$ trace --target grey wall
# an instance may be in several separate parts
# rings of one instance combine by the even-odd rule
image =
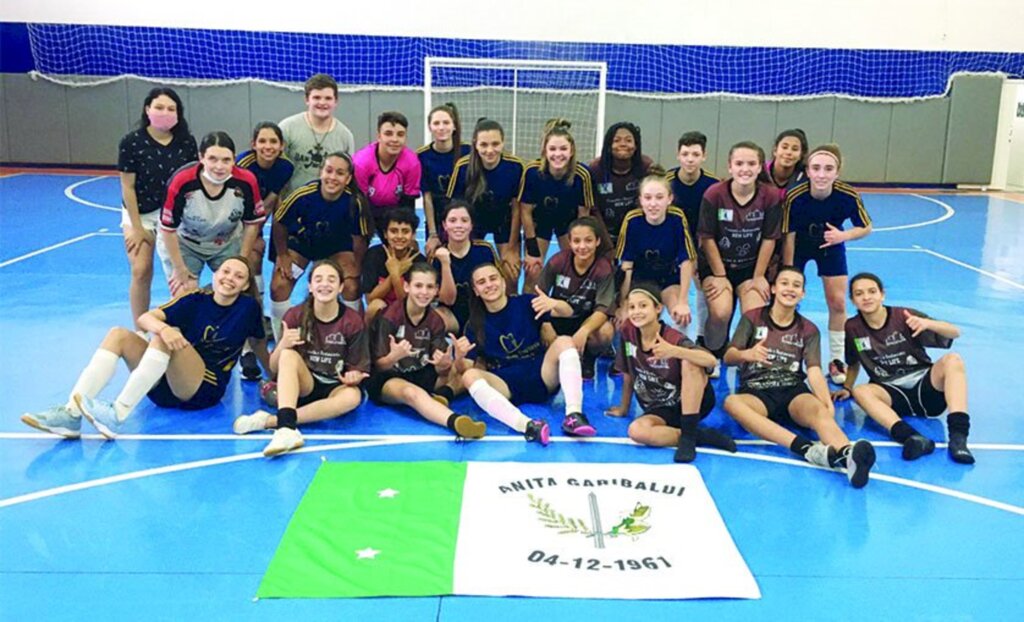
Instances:
[[[986,76],[957,77],[949,97],[912,103],[874,103],[830,97],[796,101],[751,101],[719,96],[700,99],[666,100],[610,95],[606,104],[606,124],[627,119],[642,127],[644,151],[667,168],[674,166],[677,136],[695,128],[708,134],[708,167],[724,175],[728,147],[739,140],[754,140],[769,150],[775,135],[784,128],[804,128],[813,144],[837,142],[845,157],[843,178],[856,182],[928,183],[989,183],[1002,78]],[[65,87],[19,74],[0,74],[0,162],[112,165],[116,162],[118,141],[141,115],[141,102],[152,84],[131,78],[96,87]],[[228,131],[240,145],[247,144],[251,126],[262,120],[279,120],[304,108],[302,93],[255,83],[224,86],[179,88],[195,136],[216,129]],[[415,92],[366,91],[341,95],[338,117],[353,130],[357,145],[366,144],[375,133],[376,114],[393,108],[405,112],[410,121],[410,147],[422,145],[423,112],[422,94]],[[546,101],[537,119],[523,120],[530,135],[553,112]],[[538,156],[536,141],[522,139],[516,151],[527,160]],[[464,123],[471,126],[487,104],[483,102],[465,106]],[[577,137],[582,149],[589,152],[593,139]],[[500,95],[492,101],[498,108],[504,104]]]

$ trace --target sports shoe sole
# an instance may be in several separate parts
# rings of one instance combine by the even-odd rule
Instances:
[[[468,416],[463,415],[456,418],[454,425],[455,431],[458,436],[467,439],[476,439],[483,438],[486,433],[486,423],[474,420]]]
[[[563,425],[563,431],[568,435],[578,437],[594,437],[597,433],[596,429],[590,425],[582,425],[570,430]]]
[[[21,416],[21,421],[27,425],[41,431],[55,434],[68,439],[77,439],[81,437],[81,431],[58,427],[49,427],[44,425],[27,413]]]
[[[263,451],[263,455],[266,457],[275,457],[301,448],[305,445],[304,440],[300,440],[297,444],[290,447],[276,447],[272,448],[268,445]]]
[[[117,438],[117,433],[111,430],[95,418],[85,407],[81,398],[81,395],[76,393],[73,397],[73,400],[76,406],[82,415],[88,421],[108,440],[113,440]]]
[[[874,464],[876,459],[874,448],[871,444],[865,441],[857,441],[853,446],[848,457],[853,463],[853,469],[848,471],[849,481],[854,488],[863,488],[868,482],[870,470]]]

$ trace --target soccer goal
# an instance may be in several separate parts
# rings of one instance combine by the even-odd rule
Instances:
[[[544,124],[551,118],[561,117],[570,120],[578,152],[578,161],[587,161],[600,152],[604,128],[607,64],[602,62],[582,62],[502,59],[425,57],[424,102],[425,120],[433,106],[448,102],[454,103],[458,109],[463,129],[463,140],[468,143],[477,118],[487,117],[500,122],[505,130],[505,149],[526,160],[538,158]],[[425,131],[425,143],[431,140],[428,127]]]

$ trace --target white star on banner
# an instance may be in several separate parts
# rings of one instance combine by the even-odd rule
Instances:
[[[382,490],[378,491],[378,498],[393,498],[398,495],[400,491],[389,488]]]
[[[367,548],[360,550],[355,551],[357,555],[357,559],[375,559],[376,555],[381,554],[381,551],[368,547]]]

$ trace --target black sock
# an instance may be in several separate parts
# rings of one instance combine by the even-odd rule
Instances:
[[[919,434],[918,431],[901,419],[892,426],[889,432],[892,439],[901,444],[905,443],[909,437]]]
[[[812,446],[813,442],[805,437],[798,434],[796,436],[790,445],[790,450],[794,453],[802,457],[806,455],[808,449]]]
[[[966,437],[969,433],[970,427],[970,420],[969,415],[965,412],[950,412],[947,417],[947,426],[949,434],[961,434]]]
[[[442,397],[450,403],[455,397],[454,392],[451,387],[444,385],[434,391],[434,394]]]
[[[847,466],[847,461],[852,445],[847,445],[838,451],[829,445],[828,450],[828,462],[831,468],[838,468]]]
[[[700,418],[698,414],[682,414],[680,422],[680,436],[674,458],[674,462],[685,463],[689,463],[694,461],[696,457],[696,437],[697,429]]]
[[[279,408],[277,415],[278,428],[284,428],[297,429],[297,412],[295,408],[290,408],[287,407],[283,408]]]
[[[446,423],[446,427],[453,432],[455,432],[455,422],[461,415],[453,412],[448,418]]]

